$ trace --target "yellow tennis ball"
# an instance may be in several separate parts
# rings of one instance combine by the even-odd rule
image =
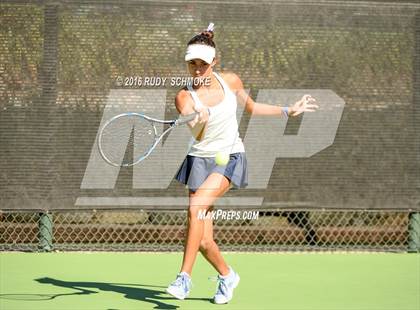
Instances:
[[[229,161],[230,157],[230,154],[222,152],[218,152],[215,157],[215,161],[217,165],[221,166],[225,166]]]

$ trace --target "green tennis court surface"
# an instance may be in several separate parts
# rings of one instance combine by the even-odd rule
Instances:
[[[264,309],[393,309],[420,309],[420,255],[416,254],[259,254],[232,253],[224,255],[228,262],[237,270],[241,277],[241,282],[235,292],[234,299],[227,305],[215,305],[210,302],[215,290],[216,283],[207,278],[216,274],[203,259],[199,256],[193,275],[193,290],[188,300],[178,301],[171,297],[164,292],[166,285],[175,278],[181,259],[181,254],[160,253],[0,253],[0,310],[17,309],[170,309]]]

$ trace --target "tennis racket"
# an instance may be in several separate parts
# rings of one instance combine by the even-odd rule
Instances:
[[[106,122],[100,130],[98,141],[98,146],[100,154],[107,163],[113,166],[120,167],[129,167],[135,165],[144,160],[149,156],[165,135],[167,135],[173,129],[178,126],[183,125],[193,120],[199,112],[197,112],[184,116],[180,115],[177,119],[169,120],[161,120],[150,117],[140,113],[130,112],[126,112],[115,116]],[[166,124],[170,126],[159,135],[155,124]]]

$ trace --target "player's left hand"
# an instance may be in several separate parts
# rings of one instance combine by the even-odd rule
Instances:
[[[291,107],[289,107],[288,114],[290,116],[297,116],[302,113],[305,112],[314,112],[320,107],[316,104],[316,100],[310,95],[305,95]]]

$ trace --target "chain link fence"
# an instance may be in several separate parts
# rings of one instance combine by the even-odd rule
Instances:
[[[304,211],[272,209],[257,210],[228,211],[224,210],[225,214],[215,218],[215,238],[222,250],[235,251],[373,251],[397,251],[418,250],[420,241],[419,229],[420,223],[418,213],[395,211]],[[187,212],[183,210],[163,211],[138,209],[140,210],[125,210],[55,211],[48,213],[10,211],[1,213],[0,220],[0,250],[39,251],[61,250],[106,251],[182,251],[185,234]],[[233,215],[234,219],[227,219],[229,214]]]
[[[254,100],[263,90],[292,89],[325,89],[334,91],[346,104],[333,145],[309,158],[276,155],[267,188],[252,188],[241,191],[244,197],[255,194],[274,206],[249,210],[251,219],[215,221],[215,237],[223,250],[242,251],[332,251],[418,251],[420,247],[420,159],[419,155],[420,103],[420,6],[414,1],[265,1],[266,6],[251,0],[222,2],[190,1],[26,1],[9,0],[0,2],[0,150],[0,250],[41,251],[60,250],[182,251],[187,215],[185,210],[131,209],[95,210],[80,210],[75,203],[79,198],[123,197],[150,198],[187,197],[183,187],[174,183],[154,188],[133,186],[133,179],[141,173],[124,170],[112,180],[114,187],[93,186],[84,180],[94,147],[104,109],[116,103],[111,94],[124,92],[128,103],[136,102],[135,92],[149,88],[118,84],[119,78],[142,77],[183,77],[186,73],[184,59],[185,45],[193,34],[212,21],[216,23],[218,54],[217,72],[232,71],[239,74]],[[163,118],[170,119],[179,115],[173,103],[178,87],[165,85],[166,98],[162,99]],[[288,120],[284,135],[297,138],[303,119]],[[239,133],[245,140],[252,119],[246,115],[240,120]],[[265,136],[256,135],[246,146],[248,154],[259,147]],[[299,210],[278,206],[283,203],[305,202],[319,209],[303,207]],[[253,160],[268,166],[269,156],[249,157],[249,164]],[[156,103],[147,101],[140,111],[149,111]],[[251,218],[258,210],[258,219]]]

